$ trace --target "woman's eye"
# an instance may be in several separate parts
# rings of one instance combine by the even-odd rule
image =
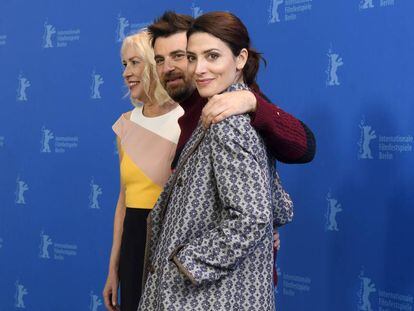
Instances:
[[[187,58],[189,62],[191,62],[195,61],[195,57],[190,55],[188,55]]]
[[[208,59],[212,60],[216,60],[219,56],[218,54],[212,53],[207,55]]]
[[[133,60],[132,63],[134,65],[138,65],[140,62],[137,60]]]

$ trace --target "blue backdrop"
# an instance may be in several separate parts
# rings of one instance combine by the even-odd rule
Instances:
[[[414,3],[409,0],[313,0],[174,1],[127,1],[1,0],[0,6],[0,310],[104,310],[101,292],[105,282],[112,239],[112,223],[119,185],[118,162],[111,125],[121,113],[131,108],[121,77],[120,44],[124,36],[144,26],[167,9],[194,15],[213,10],[228,10],[241,17],[248,27],[255,47],[264,53],[269,65],[261,70],[259,85],[272,100],[307,123],[317,136],[318,150],[315,160],[310,165],[279,165],[282,178],[295,203],[295,220],[281,230],[282,247],[279,256],[279,285],[276,296],[279,310],[412,310],[414,290],[413,210],[414,60]]]

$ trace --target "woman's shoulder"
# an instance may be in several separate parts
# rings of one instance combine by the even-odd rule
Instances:
[[[242,150],[256,157],[261,157],[265,158],[264,146],[265,146],[262,139],[255,129],[250,125],[250,116],[246,114],[244,115],[233,116],[213,125],[209,131],[210,140],[213,144],[213,149],[222,150],[226,150],[238,153]],[[218,145],[220,148],[216,149]]]
[[[131,118],[131,115],[134,110],[138,108],[134,108],[134,109],[128,111],[121,114],[121,117],[123,117],[128,120],[132,119]]]
[[[131,118],[131,114],[132,114],[134,110],[139,109],[135,107],[135,108],[132,109],[128,111],[121,113],[118,118],[116,122],[114,123],[121,121],[121,122],[125,120],[130,120]]]
[[[254,130],[250,123],[251,119],[249,115],[247,114],[243,114],[239,115],[231,116],[225,119],[220,122],[213,124],[211,126],[212,131],[219,133],[229,133],[240,134]]]
[[[112,126],[113,131],[119,136],[122,137],[125,131],[126,124],[128,120],[130,120],[132,112],[137,108],[135,108],[131,110],[123,113],[121,114]]]
[[[212,125],[209,130],[211,139],[223,145],[236,144],[244,147],[250,150],[252,146],[257,144],[261,139],[259,135],[255,129],[251,126],[250,121],[250,116],[246,114],[229,117],[222,121],[218,123]]]

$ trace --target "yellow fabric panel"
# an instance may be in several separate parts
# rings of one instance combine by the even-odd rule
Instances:
[[[121,180],[124,185],[125,189],[125,203],[127,207],[135,208],[139,208],[152,209],[156,202],[163,189],[158,185],[156,184],[143,173],[130,158],[127,153],[123,152],[123,156],[121,162]]]

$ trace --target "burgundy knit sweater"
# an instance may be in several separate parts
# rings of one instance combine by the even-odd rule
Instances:
[[[253,93],[256,96],[257,104],[256,112],[251,113],[251,125],[258,131],[265,141],[266,145],[278,161],[286,163],[306,163],[311,161],[315,154],[316,145],[314,136],[310,129],[302,122],[266,100],[266,97],[259,91]],[[180,104],[186,113],[178,120],[181,130],[181,134],[178,143],[175,158],[172,164],[174,170],[184,146],[191,136],[197,125],[203,108],[207,101],[207,99],[201,97],[196,89],[192,95]]]

